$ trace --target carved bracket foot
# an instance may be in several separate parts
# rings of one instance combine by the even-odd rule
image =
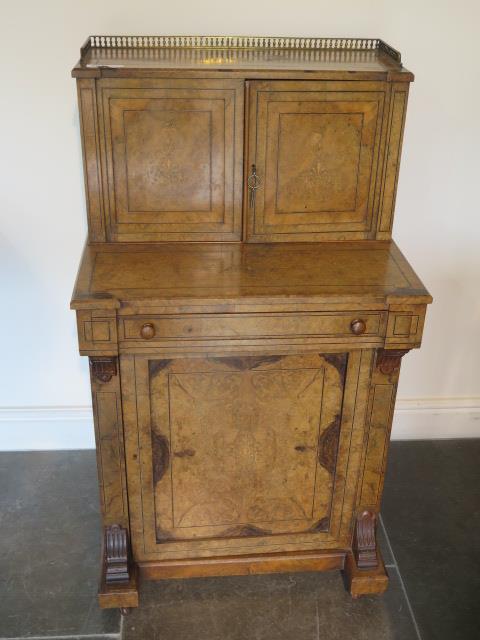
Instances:
[[[102,608],[118,608],[122,610],[122,615],[126,615],[129,608],[138,606],[138,594],[136,565],[132,562],[127,529],[117,524],[105,528],[102,578],[99,593],[99,603]]]
[[[373,568],[378,566],[376,548],[376,516],[374,512],[366,510],[361,513],[357,518],[354,535],[353,544],[353,551],[358,569],[366,569]]]
[[[128,583],[130,579],[129,566],[129,547],[127,530],[119,525],[115,524],[106,528],[105,533],[105,580],[106,584]]]
[[[343,573],[346,589],[354,599],[364,595],[379,595],[385,592],[388,586],[388,574],[386,570],[382,558],[377,550],[378,562],[377,568],[367,569],[359,569],[356,563],[355,558],[352,552],[347,553],[344,566]]]
[[[369,594],[382,594],[388,586],[388,575],[376,543],[376,513],[366,510],[357,517],[354,533],[352,551],[347,553],[343,573],[347,589],[354,598]]]

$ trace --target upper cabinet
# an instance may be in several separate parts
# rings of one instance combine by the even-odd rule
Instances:
[[[114,40],[95,39],[83,50],[81,62],[74,70],[78,85],[91,242],[236,241],[263,242],[373,239],[388,239],[391,233],[407,94],[412,75],[401,67],[399,54],[380,41],[324,41],[295,39],[295,43],[264,41],[262,46],[239,40],[234,46],[162,40],[122,47]]]

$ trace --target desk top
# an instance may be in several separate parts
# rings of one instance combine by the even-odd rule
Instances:
[[[230,243],[112,244],[105,243],[85,246],[71,304],[72,309],[126,309],[131,306],[176,308],[180,312],[193,313],[202,310],[234,312],[238,305],[262,306],[288,310],[292,304],[358,304],[375,308],[386,307],[389,303],[421,304],[430,303],[432,298],[393,241],[364,241],[360,242],[250,244]]]

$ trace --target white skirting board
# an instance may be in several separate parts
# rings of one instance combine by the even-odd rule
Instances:
[[[69,407],[20,407],[0,408],[0,451],[45,450],[90,449],[95,447],[92,410],[89,406],[71,406]]]
[[[9,407],[0,408],[0,451],[93,449],[95,445],[91,407]],[[480,437],[480,397],[462,398],[399,399],[396,403],[392,439],[397,440],[460,438],[471,438]]]

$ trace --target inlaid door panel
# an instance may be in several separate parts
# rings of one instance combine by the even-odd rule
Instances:
[[[240,238],[243,128],[243,83],[234,81],[200,81],[190,82],[159,80],[127,83],[116,80],[103,80],[99,83],[105,135],[105,161],[109,193],[108,211],[110,240],[230,240]]]
[[[126,420],[129,469],[129,491],[136,558],[141,558],[207,555],[248,552],[256,548],[289,549],[293,543],[308,548],[313,544],[337,546],[344,496],[343,492],[351,435],[351,408],[343,415],[349,354],[322,355],[204,358],[165,360],[147,356],[123,357],[122,379],[135,378],[135,419]],[[358,366],[358,354],[350,354],[352,368]],[[138,423],[139,441],[135,436]]]
[[[248,169],[250,175],[257,175],[246,184],[256,186],[254,198],[248,198],[248,235],[251,240],[265,241],[335,239],[368,237],[372,232],[376,205],[376,180],[381,136],[384,99],[383,83],[311,82],[271,82],[250,82],[250,109]]]

